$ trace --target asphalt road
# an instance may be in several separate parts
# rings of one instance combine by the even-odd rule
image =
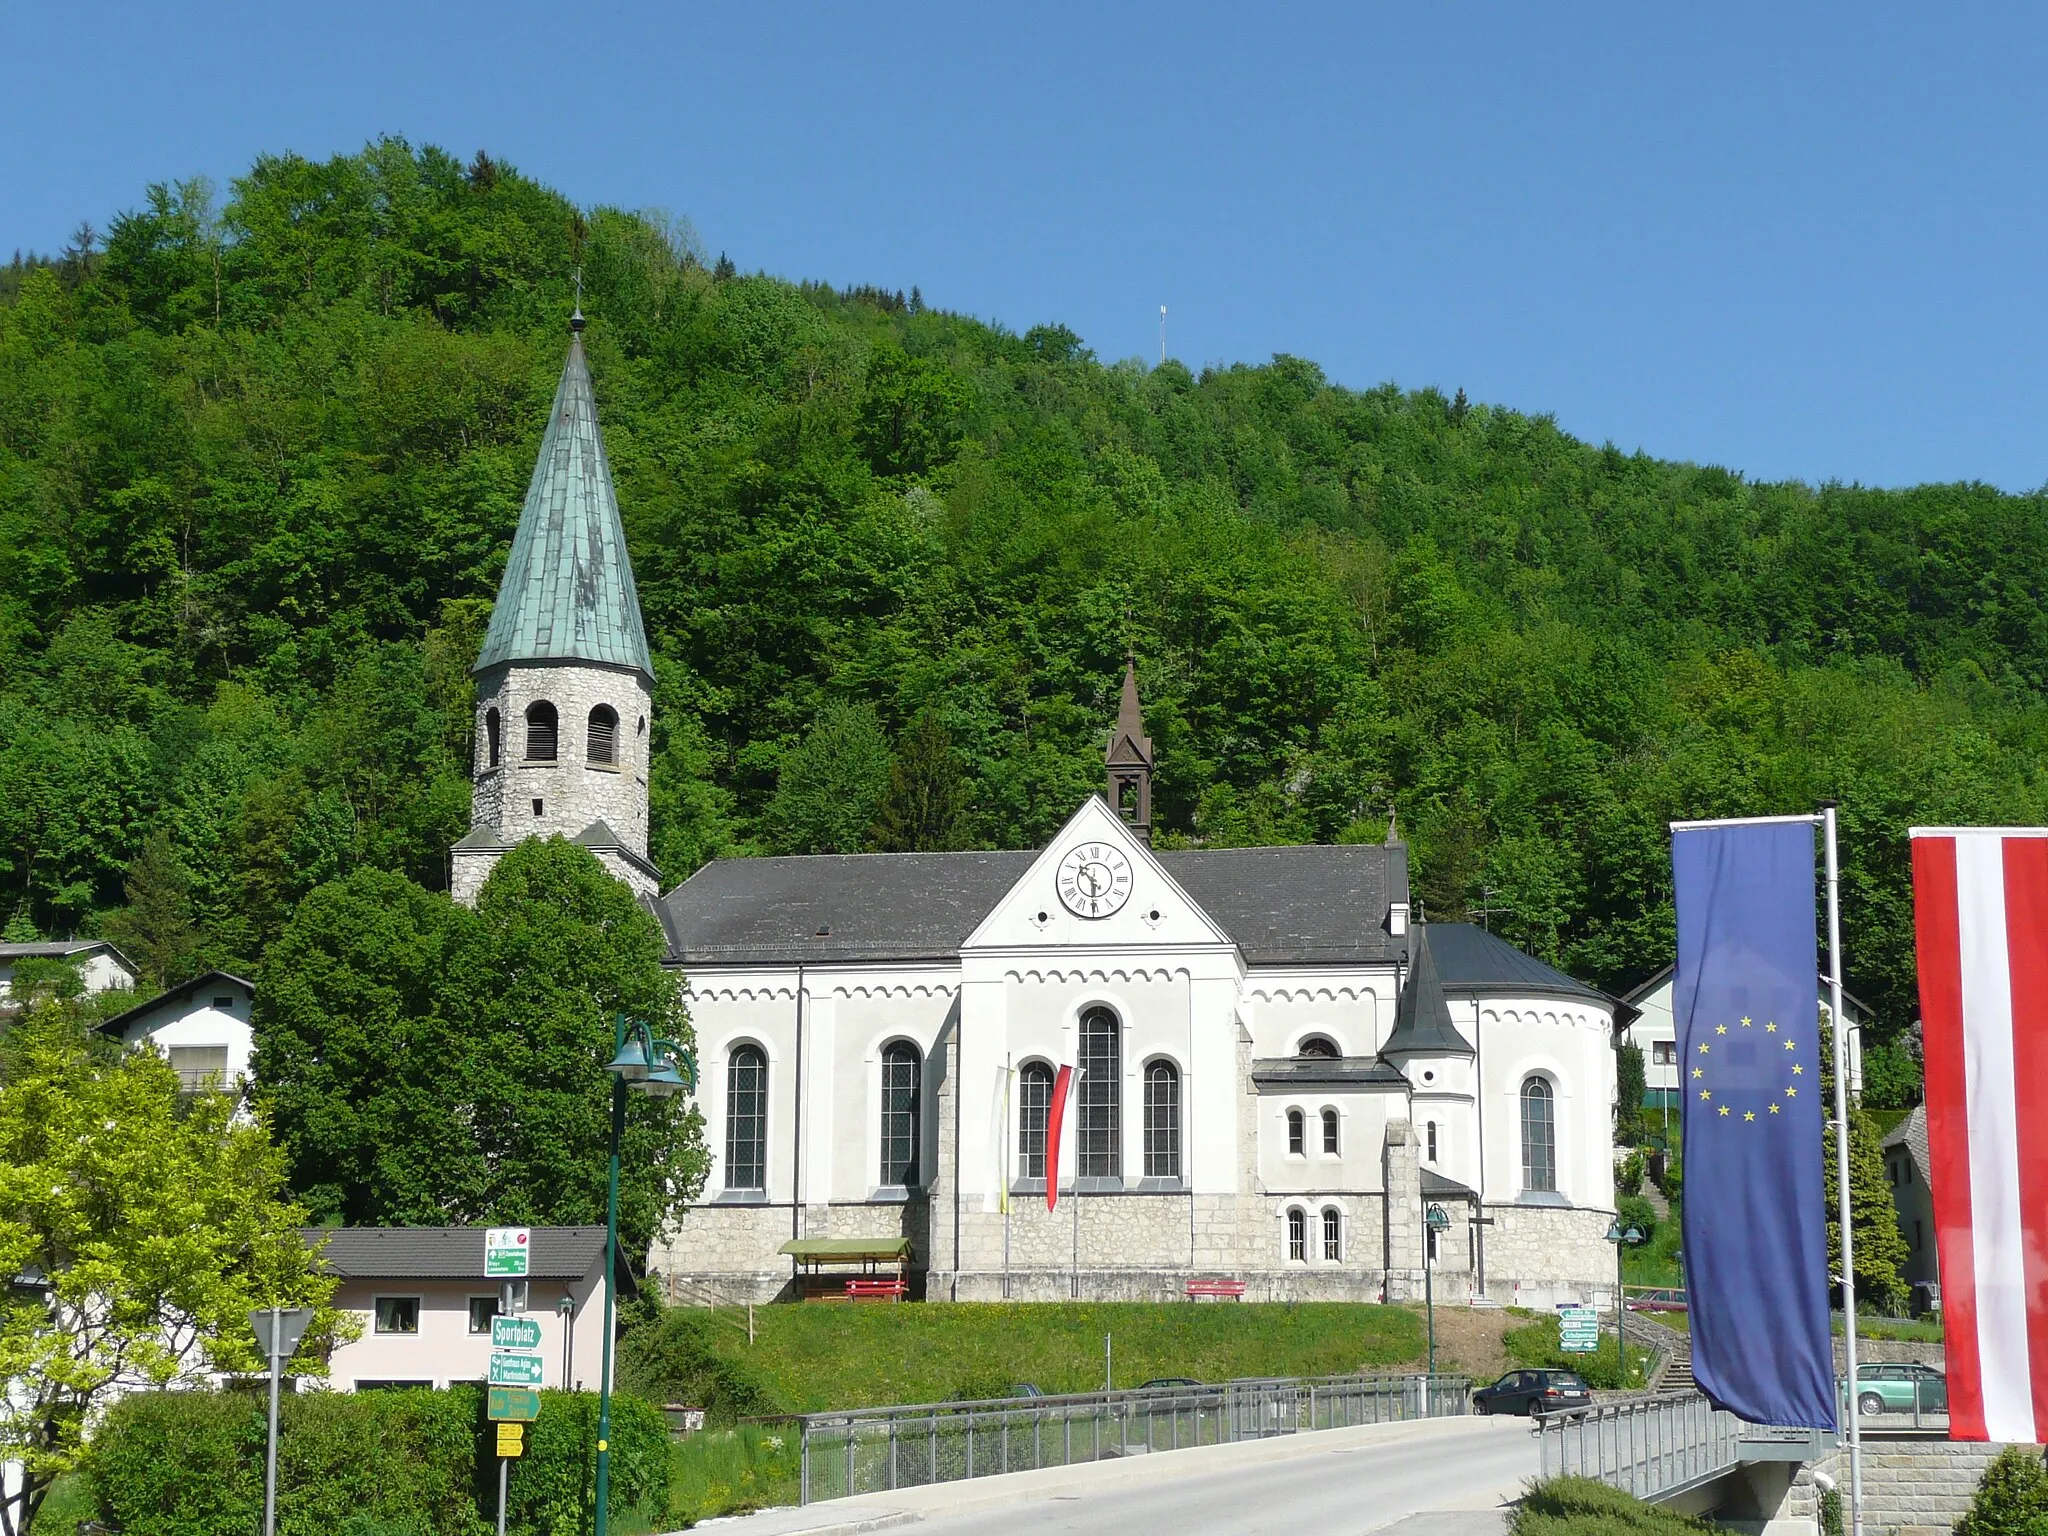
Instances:
[[[1501,1529],[1497,1507],[1537,1474],[1537,1446],[1526,1421],[1474,1418],[1431,1436],[1337,1449],[1261,1464],[1204,1471],[1131,1485],[1067,1491],[1024,1502],[955,1515],[934,1510],[912,1528],[917,1536],[1154,1536],[1251,1536],[1278,1531],[1313,1531],[1318,1536],[1364,1536],[1427,1511],[1466,1511],[1462,1518],[1436,1517],[1416,1522],[1404,1536],[1472,1536]]]

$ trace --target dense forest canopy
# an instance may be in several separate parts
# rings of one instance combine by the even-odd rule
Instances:
[[[1906,827],[1916,822],[2040,822],[2048,671],[2048,503],[1973,484],[1886,491],[1771,483],[1576,442],[1547,419],[1423,390],[1337,388],[1305,359],[1205,370],[1100,361],[1057,323],[1017,333],[884,291],[742,276],[673,218],[577,205],[503,164],[385,140],[323,164],[266,155],[220,201],[202,181],[162,186],[59,257],[0,268],[0,915],[10,935],[114,934],[160,979],[212,962],[251,967],[313,885],[367,865],[445,886],[447,846],[466,828],[472,662],[561,363],[579,267],[592,365],[659,676],[654,854],[672,881],[714,854],[830,846],[1035,845],[1097,784],[1123,656],[1135,649],[1157,754],[1160,838],[1177,844],[1379,839],[1396,809],[1431,917],[1484,917],[1528,950],[1614,989],[1669,961],[1668,818],[1842,807],[1850,979],[1894,1036],[1914,1018]]]

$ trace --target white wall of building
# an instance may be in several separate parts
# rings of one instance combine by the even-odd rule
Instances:
[[[480,1277],[472,1280],[346,1279],[339,1286],[332,1305],[355,1314],[362,1326],[361,1338],[336,1348],[330,1362],[329,1381],[337,1389],[354,1390],[366,1383],[428,1383],[436,1387],[486,1380],[491,1346],[489,1331],[471,1332],[470,1300],[494,1300],[499,1285]],[[597,1387],[601,1354],[603,1298],[600,1267],[576,1282],[530,1280],[526,1317],[540,1325],[544,1388]],[[376,1300],[380,1297],[417,1299],[417,1333],[378,1332]],[[567,1320],[556,1308],[566,1295],[575,1309]]]

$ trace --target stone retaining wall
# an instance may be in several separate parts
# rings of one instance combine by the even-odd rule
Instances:
[[[1987,1465],[2005,1447],[1995,1444],[1933,1440],[1865,1439],[1863,1450],[1864,1536],[1947,1536],[1956,1520],[1966,1513]],[[1849,1460],[1846,1448],[1840,1448],[1814,1466],[1834,1480],[1844,1500],[1844,1523],[1848,1521]]]

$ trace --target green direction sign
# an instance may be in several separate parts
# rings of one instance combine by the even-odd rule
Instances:
[[[1594,1308],[1581,1306],[1567,1306],[1559,1309],[1561,1349],[1566,1352],[1585,1353],[1595,1352],[1599,1344],[1598,1314]]]
[[[499,1350],[537,1350],[541,1342],[541,1328],[538,1321],[530,1318],[497,1316],[492,1318],[491,1339],[493,1348]]]
[[[529,1227],[491,1228],[486,1230],[485,1257],[485,1276],[491,1278],[522,1278],[528,1276],[531,1236]]]
[[[534,1422],[541,1408],[539,1391],[526,1388],[501,1386],[492,1386],[487,1389],[487,1418],[494,1422]]]
[[[489,1386],[538,1387],[542,1384],[543,1367],[541,1357],[537,1354],[502,1351],[494,1351],[490,1358],[487,1379]]]

